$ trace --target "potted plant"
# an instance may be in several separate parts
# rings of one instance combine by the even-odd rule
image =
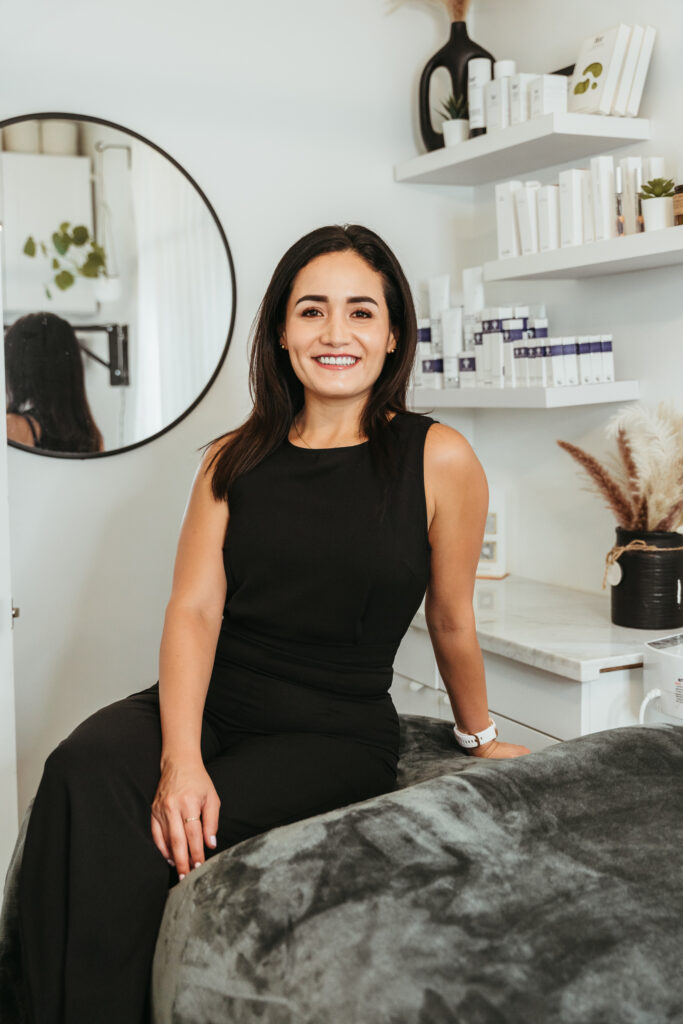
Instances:
[[[445,146],[453,146],[469,138],[469,116],[467,98],[465,94],[460,93],[456,95],[451,94],[445,101],[439,114],[444,117],[442,128]]]
[[[657,230],[667,227],[674,226],[673,198],[674,194],[674,183],[672,179],[656,178],[643,185],[638,195],[641,200],[648,200],[642,204],[645,231]]]
[[[50,260],[53,276],[52,281],[57,288],[64,292],[73,286],[78,276],[93,279],[107,276],[105,250],[91,237],[87,228],[81,224],[70,229],[70,222],[62,222],[51,237],[51,250],[44,241],[36,242],[33,236],[29,236],[24,244],[23,253],[30,258],[35,258],[39,250],[46,259]],[[47,283],[45,289],[48,300],[53,297]],[[77,251],[83,256],[80,260],[72,255]]]
[[[683,626],[683,596],[680,591],[683,573],[683,415],[678,415],[669,403],[660,402],[653,413],[642,403],[636,403],[616,413],[607,424],[606,433],[616,444],[616,452],[609,453],[607,466],[577,446],[565,441],[556,441],[588,474],[589,486],[602,496],[617,520],[615,544],[607,554],[603,584],[611,583],[611,620],[618,625],[647,629],[676,629]]]

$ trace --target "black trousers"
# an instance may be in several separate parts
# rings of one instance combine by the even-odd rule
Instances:
[[[47,758],[29,821],[19,881],[19,908],[23,966],[31,1024],[148,1024],[150,1012],[150,975],[156,940],[170,885],[182,884],[153,841],[150,826],[151,805],[160,779],[161,733],[157,684],[102,708],[83,721]],[[211,701],[203,712],[201,754],[221,801],[216,850],[206,849],[207,858],[249,837],[278,826],[394,789],[396,769],[379,750],[347,736],[294,731],[250,733],[239,730],[220,714],[220,702]]]

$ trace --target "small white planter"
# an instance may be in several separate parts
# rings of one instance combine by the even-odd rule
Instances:
[[[642,207],[645,231],[652,231],[674,226],[673,197],[655,197],[642,200]]]
[[[4,149],[11,152],[40,153],[40,137],[39,122],[35,120],[27,120],[4,126],[3,133],[3,141]]]
[[[454,119],[450,120],[445,120],[442,125],[445,146],[451,146],[456,145],[468,139],[469,135],[469,120],[465,119]]]
[[[41,150],[43,154],[58,155],[78,155],[78,124],[70,121],[54,119],[47,119],[41,122]]]

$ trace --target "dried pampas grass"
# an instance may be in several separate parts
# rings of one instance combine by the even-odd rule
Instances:
[[[678,414],[671,403],[660,402],[653,411],[640,402],[618,411],[608,422],[605,434],[616,443],[616,453],[610,453],[605,460],[609,469],[580,448],[563,441],[556,442],[573,457],[588,474],[592,489],[597,490],[615,514],[618,524],[626,529],[646,531],[676,531],[683,523],[683,415]]]
[[[441,7],[445,7],[452,21],[465,21],[470,4],[470,0],[425,0],[432,6]],[[413,0],[391,0],[388,4],[388,8],[390,12],[396,10]]]

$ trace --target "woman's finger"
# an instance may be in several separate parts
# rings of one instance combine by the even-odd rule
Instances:
[[[152,813],[151,818],[151,830],[154,842],[169,864],[173,865],[173,861],[171,857],[171,853],[165,839],[161,825]]]
[[[180,812],[178,810],[169,816],[169,830],[172,855],[178,875],[181,879],[188,874],[190,870],[188,844],[185,828]]]
[[[204,863],[204,854],[202,826],[201,816],[197,815],[195,820],[183,821],[187,843],[190,855],[190,867],[192,868]]]
[[[217,844],[217,835],[219,819],[220,800],[213,786],[207,794],[202,813],[203,827],[203,835],[204,843],[211,849],[215,849]]]

